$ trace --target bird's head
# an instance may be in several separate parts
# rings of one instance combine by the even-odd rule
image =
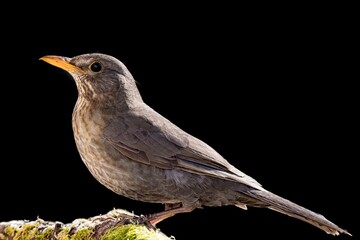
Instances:
[[[85,54],[76,56],[72,58],[50,55],[42,57],[39,59],[69,72],[74,79],[77,86],[79,97],[83,98],[90,101],[102,101],[116,99],[119,101],[133,101],[137,99],[142,100],[137,90],[136,83],[131,74],[123,63],[114,57],[105,54],[95,53]]]

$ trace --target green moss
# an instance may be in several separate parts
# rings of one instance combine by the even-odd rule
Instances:
[[[10,226],[9,226],[5,228],[4,231],[7,235],[12,236],[16,235],[15,234],[15,229]]]
[[[147,227],[138,225],[128,224],[130,225],[125,225],[114,228],[105,233],[102,237],[102,240],[169,240],[172,238],[169,238],[164,235],[160,232],[156,232],[152,230],[149,230]]]
[[[50,236],[53,234],[54,230],[53,228],[48,228],[46,229],[40,233],[37,234],[39,235],[36,235],[35,239],[38,240],[43,240],[50,239]]]
[[[62,228],[60,232],[58,233],[57,234],[57,238],[60,240],[68,240],[70,239],[68,235],[68,234],[70,230],[70,228],[66,227],[67,228]]]
[[[5,233],[13,237],[14,240],[27,240],[34,239],[37,233],[37,229],[38,223],[33,223],[35,224],[25,224],[22,228],[18,229],[16,229],[10,226],[5,229]]]
[[[70,239],[73,240],[79,240],[90,239],[90,237],[93,231],[93,229],[83,228],[85,229],[81,229],[77,231],[76,232],[74,235],[72,235]]]
[[[13,237],[14,240],[45,240],[50,239],[50,237],[53,233],[54,232],[54,228],[48,228],[43,231],[39,231],[37,228],[39,224],[35,223],[36,224],[32,224],[26,223],[28,224],[24,224],[21,228],[16,229],[12,227],[9,227],[5,230],[7,234],[8,234]],[[73,235],[69,237],[69,233],[70,229],[66,227],[66,228],[61,229],[61,230],[57,235],[57,239],[62,240],[81,240],[88,239],[89,235],[90,237],[91,231],[87,229],[83,229],[79,230]]]

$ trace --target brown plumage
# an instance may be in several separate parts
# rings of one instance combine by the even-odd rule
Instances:
[[[111,56],[97,53],[80,55],[72,58],[53,56],[45,56],[40,59],[70,72],[75,81],[78,91],[78,98],[73,113],[72,124],[77,147],[83,161],[94,177],[105,186],[116,193],[135,200],[165,204],[165,211],[148,216],[148,222],[155,224],[178,213],[189,212],[202,206],[215,206],[234,205],[244,209],[248,206],[268,208],[312,224],[330,234],[349,233],[318,214],[265,190],[256,180],[238,170],[207,144],[180,129],[143,102],[133,77],[123,63]]]

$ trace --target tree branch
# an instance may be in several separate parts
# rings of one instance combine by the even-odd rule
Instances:
[[[124,210],[118,209],[114,209],[106,214],[96,216],[86,219],[79,218],[70,223],[66,224],[59,222],[45,221],[39,218],[35,221],[19,220],[14,220],[7,222],[0,222],[0,239],[19,240],[35,239],[39,240],[44,239],[69,240],[76,239],[87,239],[96,240],[100,239],[107,240],[123,239],[140,240],[174,240],[174,237],[169,238],[158,230],[154,230],[142,224],[138,224],[140,217]]]

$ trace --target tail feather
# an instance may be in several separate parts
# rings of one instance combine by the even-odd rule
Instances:
[[[268,208],[311,224],[314,226],[319,228],[329,234],[336,235],[343,233],[347,234],[351,236],[351,234],[328,220],[323,216],[307,209],[292,202],[270,192],[265,190],[251,190],[244,193],[254,199],[258,200],[261,204],[257,205],[260,206],[266,207]]]

